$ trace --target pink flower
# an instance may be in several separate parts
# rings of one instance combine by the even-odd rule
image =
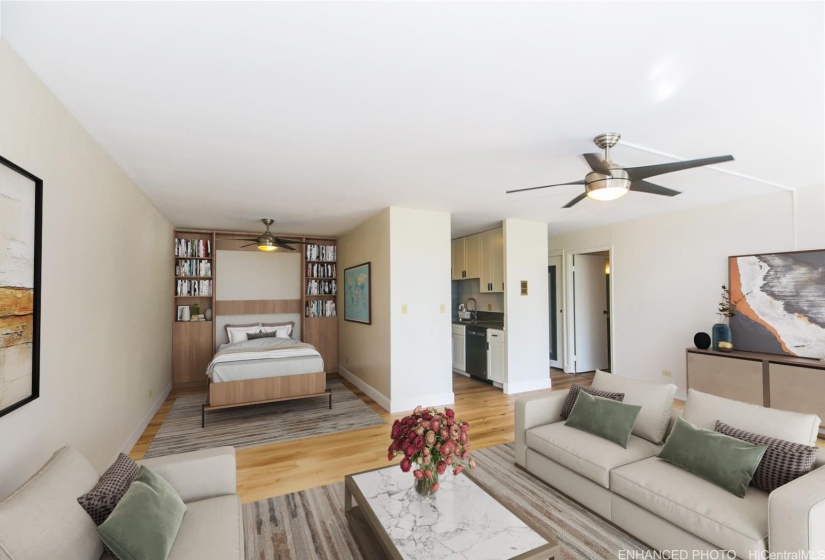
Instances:
[[[414,477],[419,480],[423,479],[424,475],[422,470],[418,469],[417,469],[413,471],[413,473]]]
[[[454,424],[450,428],[450,435],[451,439],[456,440],[458,439],[460,433],[460,429],[459,426]]]
[[[410,459],[405,457],[405,458],[401,460],[400,466],[402,471],[406,473],[407,472],[409,472],[412,464],[410,460]]]
[[[432,478],[432,474],[431,470],[424,470],[424,476],[426,479],[430,479]]]
[[[392,461],[395,456],[395,454],[393,451],[389,451],[388,454],[388,461]]]
[[[443,460],[436,462],[436,470],[439,475],[441,475],[445,472],[448,465],[447,464],[444,460]]]
[[[448,456],[444,458],[447,465],[452,465],[453,461],[453,457],[452,456]]]
[[[403,450],[405,457],[410,457],[415,453],[415,449],[414,446],[409,443],[408,443],[404,446]]]
[[[449,408],[445,408],[445,413],[448,418],[454,418],[455,414],[453,410]]]
[[[423,466],[428,466],[431,462],[432,460],[432,456],[428,454],[425,455],[424,454],[420,461]]]
[[[453,471],[454,476],[456,476],[461,473],[461,472],[463,468],[461,465],[459,465],[455,467]]]
[[[468,438],[467,432],[465,431],[461,431],[459,437],[459,441],[463,443],[467,442]]]
[[[437,482],[431,486],[431,492],[433,492],[437,491],[440,486],[440,483]]]
[[[413,444],[416,450],[421,450],[424,446],[424,441],[423,436],[422,438],[420,434],[414,438]]]
[[[449,439],[449,429],[446,427],[442,427],[440,431],[441,438],[445,440]]]
[[[400,430],[399,425],[395,424],[394,424],[391,430],[391,438],[393,439],[397,438],[400,434]]]
[[[476,463],[474,459],[475,458],[470,458],[469,463],[470,468],[472,469],[476,468]]]
[[[469,452],[465,449],[462,453],[461,455],[461,459],[463,460],[467,460],[469,456]]]
[[[446,422],[448,426],[451,426],[455,424],[456,423],[454,418],[452,418],[448,417]]]
[[[461,430],[465,432],[468,432],[470,427],[469,423],[465,422],[462,422],[461,425]]]
[[[419,414],[422,410],[422,407],[419,405],[414,409],[413,414],[415,415]]]
[[[422,418],[426,421],[428,421],[432,419],[433,417],[433,415],[429,412],[423,412],[422,414]]]
[[[426,445],[431,446],[435,445],[436,439],[436,435],[434,431],[428,431],[425,437],[425,441]]]
[[[442,456],[448,457],[452,455],[454,449],[453,444],[448,441],[442,445],[440,452]]]
[[[423,426],[419,426],[421,425],[415,427],[414,432],[419,436],[423,435],[424,431],[424,430]]]
[[[436,432],[440,430],[441,425],[441,421],[440,417],[436,416],[430,423],[430,428]]]

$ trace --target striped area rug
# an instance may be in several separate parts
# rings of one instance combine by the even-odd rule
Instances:
[[[207,413],[205,428],[201,428],[201,407],[206,399],[206,393],[181,395],[176,400],[146,453],[146,458],[186,452],[207,448],[226,446],[246,448],[344,431],[354,430],[384,424],[384,420],[338,380],[329,380],[326,385],[332,392],[332,409],[328,409],[328,400],[324,397],[288,401],[211,411]]]
[[[494,496],[547,535],[561,543],[561,560],[590,560],[600,558],[618,558],[621,550],[641,552],[649,550],[642,543],[572,501],[537,479],[514,466],[514,445],[504,444],[474,452],[478,465],[474,473],[476,480]],[[349,530],[344,513],[344,484],[340,482],[244,505],[243,510],[247,560],[279,560],[284,559],[307,560],[359,560],[363,558]]]

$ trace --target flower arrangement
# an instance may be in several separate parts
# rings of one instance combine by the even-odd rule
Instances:
[[[392,460],[399,454],[404,454],[400,467],[403,472],[409,472],[415,463],[413,474],[416,480],[416,489],[420,494],[429,495],[437,491],[439,487],[438,477],[451,467],[454,475],[459,475],[464,467],[475,468],[475,460],[470,456],[469,423],[457,420],[453,409],[445,408],[443,412],[431,407],[425,409],[418,405],[412,414],[394,422],[391,429],[391,443],[388,450],[388,460]]]
[[[749,294],[744,294],[742,297],[735,301],[731,302],[731,292],[729,288],[722,284],[722,289],[721,300],[719,304],[718,311],[719,315],[729,319],[735,315],[737,306]]]

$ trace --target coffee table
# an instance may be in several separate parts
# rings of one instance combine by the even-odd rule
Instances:
[[[351,530],[367,559],[421,560],[439,558],[455,560],[549,560],[559,556],[559,546],[554,540],[541,534],[488,493],[463,471],[458,477],[449,471],[440,477],[441,486],[433,496],[424,498],[415,491],[412,473],[403,473],[397,465],[345,476],[345,511]]]

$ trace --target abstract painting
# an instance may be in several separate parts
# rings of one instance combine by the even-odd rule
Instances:
[[[0,157],[0,417],[39,397],[39,350],[40,270],[42,209],[42,181],[4,158]]]
[[[736,313],[730,321],[734,347],[739,350],[769,353],[821,359],[825,357],[825,250],[819,250],[729,257],[731,301],[737,302]]]
[[[348,321],[357,322],[367,324],[371,324],[371,297],[370,274],[370,264],[369,262],[346,269],[344,273],[345,287],[344,300],[345,306],[344,320]]]

